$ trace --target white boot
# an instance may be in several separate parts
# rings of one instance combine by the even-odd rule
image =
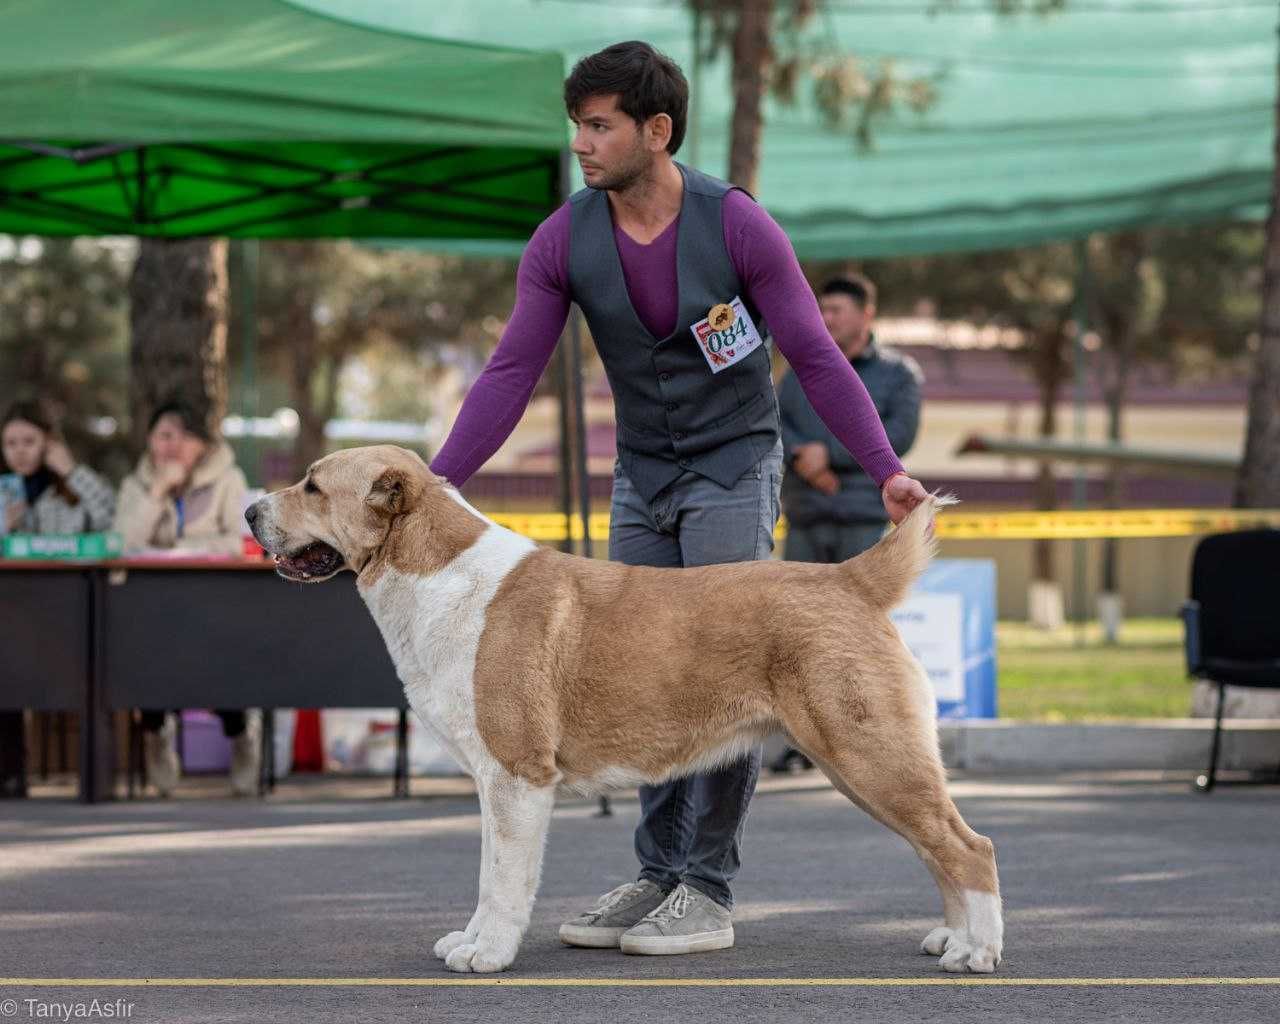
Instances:
[[[246,712],[246,722],[244,731],[233,739],[230,772],[232,791],[236,796],[255,796],[258,792],[261,764],[261,723],[260,714],[255,708]]]
[[[144,752],[147,776],[149,781],[163,798],[170,796],[178,781],[180,774],[180,761],[174,748],[176,731],[174,715],[166,714],[163,726],[156,732],[144,731]]]

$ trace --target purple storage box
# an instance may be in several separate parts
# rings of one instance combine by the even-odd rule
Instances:
[[[224,734],[221,719],[211,711],[190,709],[182,711],[181,752],[184,773],[191,774],[228,772],[230,766],[231,754],[231,742]]]

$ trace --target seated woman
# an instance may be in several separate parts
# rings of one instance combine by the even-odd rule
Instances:
[[[148,423],[147,448],[133,473],[123,480],[114,528],[122,535],[126,555],[159,549],[182,550],[195,554],[239,555],[242,547],[243,497],[248,486],[228,444],[212,435],[190,406],[175,401],[156,408]],[[226,736],[232,740],[231,782],[234,793],[247,796],[256,792],[260,766],[259,723],[241,710],[218,710]],[[148,778],[162,796],[170,795],[178,780],[180,765],[174,746],[175,729],[172,717],[160,710],[143,711],[144,747]]]
[[[5,503],[5,531],[47,534],[93,532],[109,529],[115,509],[115,497],[111,486],[90,468],[77,462],[65,444],[57,436],[50,421],[36,403],[19,402],[12,405],[0,421],[0,449],[6,470],[22,478],[23,499]]]
[[[11,405],[0,421],[0,453],[3,457],[3,471],[20,477],[21,491],[4,502],[2,532],[48,533],[73,533],[102,531],[110,527],[116,501],[111,486],[95,472],[77,461],[53,429],[52,422],[35,402],[21,402]],[[0,797],[21,797],[26,795],[25,753],[23,713],[19,711],[0,711]]]

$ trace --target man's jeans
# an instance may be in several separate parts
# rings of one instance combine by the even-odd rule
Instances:
[[[791,561],[822,563],[837,563],[845,561],[870,548],[883,537],[887,528],[887,522],[842,524],[826,521],[801,527],[789,526],[784,546],[784,559]]]
[[[780,445],[729,489],[688,471],[648,502],[639,496],[620,467],[615,467],[609,542],[609,560],[626,564],[665,567],[689,567],[769,558],[773,548],[773,531],[778,518],[782,460]],[[739,851],[747,809],[760,772],[761,750],[758,745],[742,760],[724,768],[654,786],[640,786],[641,819],[635,834],[635,847],[642,869],[639,876],[669,887],[682,881],[732,910],[730,884],[740,865]]]

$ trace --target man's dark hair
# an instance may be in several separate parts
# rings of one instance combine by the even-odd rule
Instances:
[[[148,421],[147,432],[150,433],[164,416],[169,415],[175,416],[181,423],[185,431],[207,443],[214,440],[206,422],[189,403],[178,400],[171,400],[161,404],[154,409]]]
[[[877,301],[877,288],[871,280],[860,274],[855,273],[847,276],[831,279],[824,284],[820,292],[821,296],[839,294],[848,295],[861,309],[865,309],[868,305],[875,305]]]
[[[567,111],[572,118],[589,97],[618,94],[618,108],[639,124],[660,113],[670,115],[673,130],[666,151],[674,155],[682,144],[686,129],[689,94],[687,81],[677,64],[645,42],[629,41],[613,45],[577,61],[564,85],[564,103]]]

